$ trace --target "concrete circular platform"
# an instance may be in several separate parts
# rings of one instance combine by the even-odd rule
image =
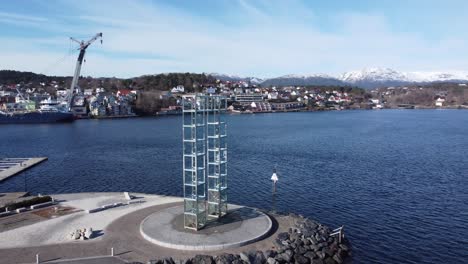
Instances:
[[[260,240],[267,236],[272,227],[272,222],[269,216],[253,208],[233,205],[229,205],[228,210],[228,214],[217,221],[215,220],[209,222],[206,227],[198,231],[186,230],[183,226],[183,206],[176,206],[160,210],[150,215],[143,220],[140,226],[140,234],[147,240],[157,245],[169,248],[183,250],[201,250],[205,251],[218,250],[243,246]]]

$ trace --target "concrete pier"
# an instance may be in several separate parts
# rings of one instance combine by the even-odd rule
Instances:
[[[48,159],[47,157],[39,157],[35,158],[8,158],[0,159],[0,182],[19,173],[32,167]]]

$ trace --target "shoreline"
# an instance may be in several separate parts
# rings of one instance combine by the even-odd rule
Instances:
[[[49,209],[63,206],[77,209],[72,213],[23,225],[6,231],[0,231],[0,259],[8,259],[14,262],[32,262],[36,254],[41,255],[41,261],[60,259],[99,257],[109,256],[110,249],[115,250],[119,259],[130,262],[139,261],[146,264],[149,260],[160,259],[168,259],[189,260],[193,263],[203,263],[196,258],[202,258],[214,260],[222,256],[241,261],[258,258],[264,263],[271,258],[270,262],[291,263],[296,259],[308,262],[314,259],[327,263],[342,263],[346,257],[352,255],[347,240],[342,242],[333,237],[331,229],[317,222],[295,214],[285,215],[266,213],[273,223],[273,227],[269,233],[260,240],[237,247],[218,250],[203,250],[199,251],[181,250],[159,246],[148,241],[141,235],[140,226],[148,216],[164,209],[182,205],[183,199],[179,197],[134,193],[135,199],[143,202],[113,207],[94,213],[86,212],[98,206],[104,206],[124,200],[124,194],[120,192],[94,192],[92,193],[75,193],[51,195],[58,203]],[[74,240],[70,238],[70,232],[78,229],[91,227],[97,236],[88,240]],[[5,220],[10,221],[21,214],[17,214],[12,216],[0,217],[0,224]],[[24,217],[35,212],[31,211],[22,213]]]

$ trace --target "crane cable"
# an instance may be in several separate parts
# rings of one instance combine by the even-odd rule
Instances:
[[[67,58],[76,53],[77,52],[73,50],[71,44],[71,39],[69,42],[69,48],[68,50],[63,57],[59,58],[57,61],[53,62],[44,68],[44,70],[40,71],[42,74],[46,75],[54,68],[67,59]]]

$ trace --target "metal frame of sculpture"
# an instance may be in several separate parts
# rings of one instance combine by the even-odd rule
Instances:
[[[227,129],[223,113],[226,109],[227,101],[225,97],[216,95],[193,94],[195,95],[184,95],[182,99],[183,111],[183,179],[184,205],[184,227],[188,229],[199,230],[205,226],[208,218],[218,218],[226,214],[227,210],[227,148],[226,135]]]
[[[211,96],[207,98],[207,156],[208,160],[207,167],[208,197],[207,216],[213,218],[219,218],[227,213],[227,144],[226,140],[227,134],[227,129],[224,112],[226,109],[227,103],[226,98],[219,96]]]

